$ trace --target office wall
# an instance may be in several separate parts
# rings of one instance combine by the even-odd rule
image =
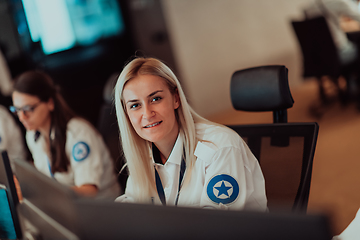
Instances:
[[[301,53],[290,23],[291,19],[302,17],[302,9],[310,0],[220,0],[162,0],[165,17],[181,79],[189,100],[196,111],[206,117],[232,107],[229,92],[230,78],[234,71],[254,66],[270,64],[281,64],[287,66],[289,70],[289,79],[291,88],[298,86],[302,81],[301,74],[302,70]]]

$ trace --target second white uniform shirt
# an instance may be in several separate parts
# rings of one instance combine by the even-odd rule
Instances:
[[[28,131],[26,135],[26,140],[33,157],[35,167],[40,171],[46,175],[54,178],[61,183],[70,186],[79,186],[87,184],[96,185],[99,191],[98,198],[113,200],[120,194],[120,188],[118,184],[114,170],[113,161],[107,148],[100,134],[85,120],[78,118],[72,118],[67,125],[67,130],[65,151],[70,161],[70,165],[67,172],[57,172],[54,174],[51,173],[51,165],[49,149],[46,145],[45,138],[41,135],[35,140],[36,131]]]

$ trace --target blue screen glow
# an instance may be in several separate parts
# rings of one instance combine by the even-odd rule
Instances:
[[[40,41],[42,47],[45,54],[50,54],[69,49],[77,45],[90,45],[95,43],[100,39],[121,34],[124,30],[124,24],[119,6],[116,0],[22,0],[23,5],[31,36],[33,42]]]

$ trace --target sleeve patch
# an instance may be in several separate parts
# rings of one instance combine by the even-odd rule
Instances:
[[[75,161],[82,161],[86,159],[90,153],[90,148],[88,144],[84,142],[77,142],[74,146],[72,152],[73,157]]]
[[[229,204],[235,201],[237,198],[239,194],[239,186],[237,182],[232,176],[224,174],[220,174],[215,176],[211,178],[207,186],[207,195],[211,201],[218,204],[222,203],[223,204]]]

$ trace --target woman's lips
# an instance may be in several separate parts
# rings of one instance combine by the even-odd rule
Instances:
[[[144,126],[144,128],[151,128],[157,126],[162,123],[162,121],[158,121],[160,122],[157,122]]]

